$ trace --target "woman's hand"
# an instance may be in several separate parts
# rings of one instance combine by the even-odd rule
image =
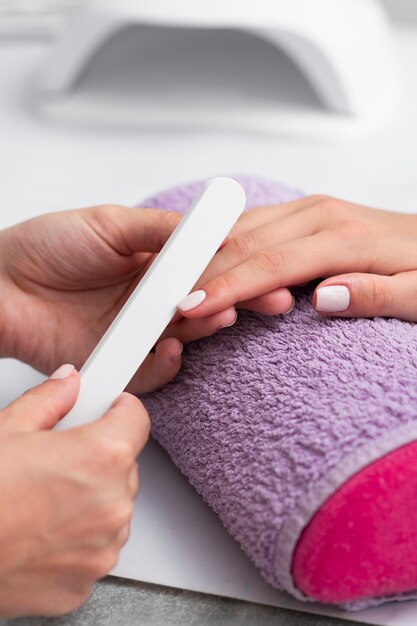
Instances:
[[[64,366],[56,374],[59,378],[53,378],[27,392],[0,412],[0,617],[12,617],[26,615],[59,615],[74,609],[87,599],[94,581],[104,576],[115,566],[121,548],[128,538],[134,498],[138,489],[138,476],[136,458],[148,438],[149,420],[146,411],[138,399],[125,393],[121,395],[105,415],[94,423],[61,432],[49,432],[56,422],[72,408],[79,390],[79,377],[73,366]]]
[[[232,237],[217,254],[198,284],[196,291],[181,302],[179,310],[190,319],[212,315],[233,305],[269,314],[286,313],[292,304],[289,287],[317,279],[326,278],[316,287],[313,297],[313,305],[320,314],[343,316],[387,316],[417,322],[417,216],[372,209],[324,196],[312,196],[280,205],[255,209],[244,214],[232,233]]]
[[[153,209],[134,209],[117,206],[102,206],[80,210],[44,215],[3,231],[0,235],[0,287],[2,303],[0,321],[0,354],[17,358],[48,374],[62,362],[71,362],[80,367],[110,324],[182,217],[172,212]],[[175,376],[180,369],[182,342],[210,334],[235,320],[234,307],[227,308],[206,319],[183,320],[176,324],[178,339],[174,336],[159,343],[155,352],[150,354],[128,388],[136,393],[147,392],[165,384]]]

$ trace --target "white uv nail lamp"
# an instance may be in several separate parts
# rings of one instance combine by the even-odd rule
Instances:
[[[271,132],[320,133],[346,127],[365,129],[378,126],[391,112],[397,99],[398,70],[391,26],[379,0],[242,0],[211,0],[207,2],[152,0],[90,0],[64,31],[48,57],[39,79],[39,105],[47,115],[101,123],[146,126],[224,127]],[[119,41],[119,53],[115,41]]]
[[[178,304],[191,290],[215,254],[222,242],[245,208],[246,199],[244,191],[238,182],[230,178],[222,177],[210,180],[193,203],[128,300],[81,369],[81,383],[80,394],[74,407],[56,428],[61,430],[95,420],[106,412],[114,400],[125,388],[174,315]]]

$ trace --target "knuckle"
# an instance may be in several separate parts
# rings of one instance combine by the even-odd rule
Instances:
[[[133,503],[130,497],[126,497],[118,504],[113,501],[105,506],[102,505],[97,507],[95,511],[95,528],[96,536],[101,537],[107,541],[110,541],[118,531],[131,521],[133,513]]]
[[[392,297],[389,290],[378,278],[369,277],[365,280],[359,278],[357,282],[356,293],[356,298],[358,306],[360,307],[363,314],[375,316],[381,315],[389,309],[392,303]]]
[[[224,274],[216,278],[206,287],[207,289],[213,297],[220,297],[226,294],[233,293],[236,287],[236,282],[232,275]]]
[[[114,507],[108,514],[106,524],[106,530],[108,534],[112,535],[123,527],[130,522],[133,514],[133,504],[130,499],[125,502],[117,507]]]
[[[315,196],[316,199],[313,207],[313,211],[318,211],[322,218],[327,221],[331,220],[338,219],[344,215],[346,211],[346,203],[338,199],[331,196],[324,195]]]
[[[130,480],[130,487],[131,493],[132,495],[136,495],[138,493],[139,489],[139,476],[137,470],[132,476]]]
[[[117,564],[119,551],[112,546],[111,548],[107,548],[99,553],[92,559],[91,564],[91,573],[94,580],[102,578],[108,574],[115,566]]]
[[[260,270],[264,273],[276,275],[275,274],[284,270],[286,265],[286,258],[285,254],[283,250],[278,248],[274,250],[262,251],[257,253],[252,257],[252,261],[256,269]]]
[[[390,292],[382,282],[376,279],[371,278],[369,282],[368,289],[368,302],[373,314],[376,315],[381,314],[385,311],[389,309],[391,305],[391,296]]]
[[[106,439],[100,443],[100,455],[103,462],[110,467],[119,470],[131,465],[133,457],[133,452],[132,447],[128,441],[113,439]]]
[[[329,198],[331,197],[324,194],[313,194],[307,197],[306,200],[311,201],[315,206],[319,206],[323,204],[328,200],[331,199]]]
[[[121,225],[121,219],[126,212],[132,209],[119,205],[106,204],[91,208],[91,214],[92,220],[89,221],[91,227],[111,248],[115,247],[124,251],[128,252],[130,251],[126,243]]]
[[[127,464],[131,465],[130,464],[132,459],[132,448],[130,444],[126,441],[118,441],[114,441],[109,445],[108,454],[108,458],[109,462],[114,464],[117,467],[123,467]]]
[[[104,204],[91,208],[91,214],[95,222],[101,226],[104,230],[108,231],[108,230],[112,231],[114,229],[114,225],[116,221],[120,216],[121,211],[126,208],[119,205],[108,204]]]
[[[256,247],[256,238],[253,233],[249,232],[235,236],[237,237],[232,238],[228,244],[229,250],[235,255],[239,257],[246,257],[250,255]]]
[[[118,530],[130,522],[133,514],[133,502],[129,499],[128,501],[119,507],[119,510],[115,520],[115,524],[116,530]]]
[[[122,207],[120,205],[110,204],[102,204],[92,208],[94,215],[98,218],[107,219],[111,219],[117,214],[121,211]]]

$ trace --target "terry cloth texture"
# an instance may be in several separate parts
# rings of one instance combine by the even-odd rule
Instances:
[[[332,319],[319,317],[311,308],[311,287],[294,290],[296,305],[291,315],[270,317],[241,310],[237,323],[211,337],[189,344],[184,351],[184,366],[178,377],[164,389],[143,398],[152,418],[152,432],[192,484],[219,516],[226,527],[272,585],[303,600],[309,600],[296,586],[292,574],[292,559],[299,537],[317,511],[342,484],[376,459],[417,438],[417,325],[392,319]],[[301,194],[275,182],[250,177],[236,177],[246,190],[249,207],[292,200]],[[159,194],[141,204],[184,212],[203,184],[194,183]],[[366,598],[348,608],[357,608],[377,603],[382,599]]]

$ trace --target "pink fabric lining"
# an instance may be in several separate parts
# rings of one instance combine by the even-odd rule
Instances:
[[[366,597],[382,597],[417,589],[417,442],[412,442],[375,461],[351,478],[332,495],[315,515],[301,534],[294,553],[292,571],[295,584],[308,597],[325,603],[342,603]]]

